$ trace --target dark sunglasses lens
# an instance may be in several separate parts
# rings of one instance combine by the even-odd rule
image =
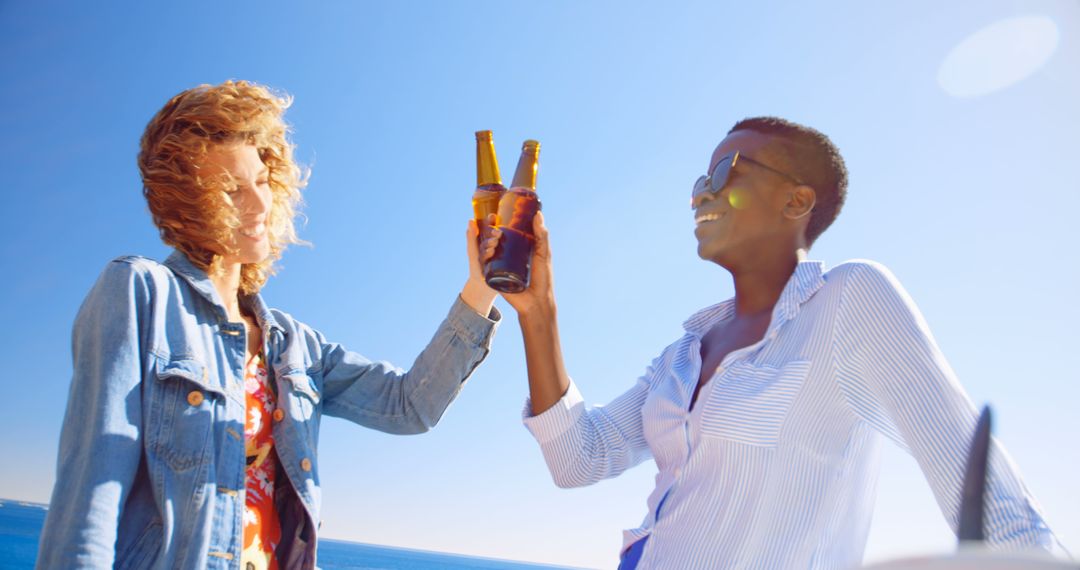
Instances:
[[[692,199],[695,199],[699,196],[707,192],[715,195],[719,193],[727,183],[727,179],[731,170],[734,154],[721,158],[709,176],[702,176],[695,182],[692,193]]]
[[[710,176],[710,191],[714,194],[719,194],[726,184],[731,170],[733,158],[732,156],[724,156],[717,164],[714,168]]]
[[[692,192],[692,198],[696,198],[703,193],[709,190],[709,185],[708,180],[706,176],[702,175],[697,180],[694,184]]]

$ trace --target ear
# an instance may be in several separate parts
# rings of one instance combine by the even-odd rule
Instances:
[[[788,219],[796,220],[807,216],[813,209],[816,203],[816,193],[810,186],[804,185],[798,185],[789,193],[788,202],[784,205],[783,214]]]

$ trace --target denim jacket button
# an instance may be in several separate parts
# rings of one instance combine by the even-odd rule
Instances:
[[[188,402],[192,407],[199,406],[203,402],[204,398],[203,394],[199,391],[195,390],[190,392],[187,397]]]
[[[306,472],[310,472],[312,468],[312,464],[310,460],[311,459],[305,458],[301,461],[301,469]]]
[[[275,409],[272,415],[274,422],[281,422],[284,417],[284,410],[280,408]]]

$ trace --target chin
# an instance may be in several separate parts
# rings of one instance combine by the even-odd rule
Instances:
[[[713,242],[704,241],[706,242],[698,242],[697,253],[700,258],[709,261],[714,261],[718,255],[722,255],[724,248]]]
[[[254,256],[250,258],[243,263],[247,264],[258,264],[263,262],[267,260],[269,256],[269,252],[267,254],[259,256]]]
[[[701,244],[698,248],[698,256],[702,259],[716,264],[725,268],[729,268],[728,260],[729,256],[727,251],[722,248],[708,248]]]
[[[236,259],[240,264],[257,264],[263,262],[269,257],[270,253],[269,247],[264,249],[260,248],[254,251],[244,251],[240,252]]]

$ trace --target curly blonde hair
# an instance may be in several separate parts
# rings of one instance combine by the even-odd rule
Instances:
[[[211,274],[221,269],[222,254],[233,254],[232,231],[239,226],[238,215],[224,191],[230,180],[199,173],[209,151],[222,144],[253,144],[269,172],[269,184],[272,191],[272,204],[266,224],[270,243],[270,255],[262,262],[242,265],[240,290],[244,294],[252,294],[258,291],[274,271],[274,265],[288,245],[302,242],[296,234],[294,220],[301,202],[300,190],[306,185],[307,175],[293,159],[293,146],[287,136],[289,130],[282,116],[293,100],[286,94],[276,94],[267,87],[245,81],[229,80],[217,86],[200,85],[174,96],[150,121],[141,140],[138,162],[146,198],[154,221],[164,242],[182,251],[196,265]]]

